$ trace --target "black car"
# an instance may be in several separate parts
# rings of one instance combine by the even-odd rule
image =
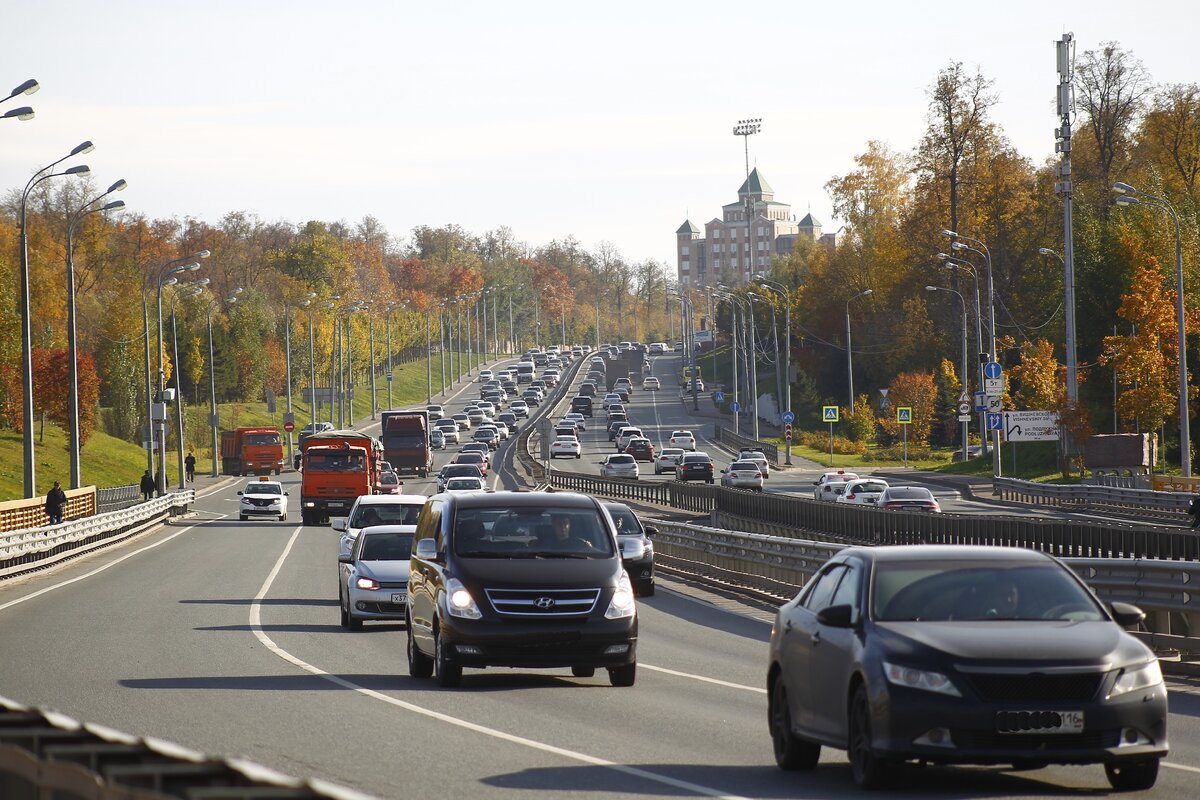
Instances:
[[[628,505],[623,503],[606,501],[602,504],[612,518],[617,528],[618,540],[622,542],[627,539],[639,539],[645,551],[641,558],[624,560],[625,569],[633,582],[635,593],[640,596],[653,596],[655,592],[654,548],[650,538],[658,534],[657,528],[650,526],[644,526]]]
[[[597,393],[597,385],[593,382],[585,382],[581,384],[578,391],[579,395],[586,397],[594,398]]]
[[[621,428],[629,426],[628,417],[624,414],[615,415],[609,419],[607,429],[609,441],[614,441]]]
[[[437,485],[438,491],[444,491],[446,483],[451,477],[476,477],[483,478],[483,472],[479,467],[473,464],[455,464],[451,463],[442,467],[437,476]]]
[[[528,405],[533,406],[539,405],[541,401],[540,399],[541,393],[536,390],[528,389],[522,393],[522,398]]]
[[[706,454],[698,452],[690,452],[685,454],[676,467],[676,479],[680,481],[702,480],[712,485],[715,481],[713,460]]]
[[[571,411],[580,413],[589,418],[593,416],[593,398],[580,395],[572,399],[570,407]]]
[[[1017,547],[894,546],[844,549],[822,567],[795,599],[780,608],[772,631],[767,679],[769,704],[768,719],[777,763],[784,769],[812,769],[823,745],[847,750],[854,780],[863,788],[886,787],[902,762],[998,764],[1030,769],[1054,763],[1079,764],[1103,763],[1110,783],[1117,790],[1145,790],[1155,784],[1160,760],[1167,755],[1167,695],[1158,661],[1150,649],[1121,628],[1139,623],[1144,616],[1137,607],[1117,602],[1106,608],[1070,569],[1046,554]]]
[[[637,615],[632,585],[621,560],[641,558],[642,546],[636,539],[619,544],[612,519],[595,498],[570,492],[503,492],[484,494],[435,495],[425,505],[418,522],[410,564],[407,650],[410,674],[417,678],[435,674],[440,686],[458,686],[464,667],[571,668],[576,677],[591,677],[598,667],[606,668],[613,686],[631,686],[636,678]]]

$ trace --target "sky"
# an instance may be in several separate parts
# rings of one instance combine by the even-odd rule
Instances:
[[[925,129],[929,90],[939,71],[957,60],[991,78],[999,101],[992,115],[1021,153],[1039,164],[1054,154],[1054,40],[1073,31],[1079,54],[1114,39],[1141,59],[1156,83],[1200,83],[1195,43],[1200,7],[1196,0],[943,2],[740,3],[696,2],[457,2],[260,0],[112,0],[106,3],[40,0],[6,5],[0,63],[0,92],[36,77],[42,91],[0,104],[0,112],[28,104],[37,112],[32,121],[0,120],[0,193],[20,188],[36,170],[90,139],[97,149],[66,164],[88,163],[99,188],[125,177],[128,209],[152,217],[191,217],[215,224],[228,212],[245,211],[272,222],[379,220],[397,238],[419,225],[457,225],[476,234],[505,225],[530,246],[573,235],[586,249],[608,241],[629,260],[655,259],[675,269],[675,231],[687,217],[701,227],[735,197],[745,175],[743,140],[731,132],[738,119],[762,118],[762,132],[750,138],[750,161],[799,217],[810,211],[829,231],[838,228],[824,184],[849,171],[872,138],[909,153]]]

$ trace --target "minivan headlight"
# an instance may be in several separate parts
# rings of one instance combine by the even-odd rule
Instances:
[[[474,599],[461,581],[452,577],[446,581],[447,605],[448,613],[452,616],[467,619],[480,619],[482,615]]]
[[[636,608],[632,586],[627,574],[623,571],[617,587],[605,613],[606,619],[621,619],[630,617],[634,615]]]
[[[1108,698],[1116,697],[1134,691],[1155,686],[1162,683],[1162,673],[1159,663],[1156,659],[1141,665],[1126,668],[1120,673]]]

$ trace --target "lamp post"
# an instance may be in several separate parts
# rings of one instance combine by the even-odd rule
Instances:
[[[202,250],[190,256],[170,261],[160,267],[157,273],[156,308],[158,354],[157,355],[158,379],[158,401],[162,407],[162,413],[157,420],[158,438],[158,472],[154,473],[157,493],[161,496],[166,492],[166,425],[165,376],[163,361],[162,297],[162,287],[178,284],[178,276],[186,272],[194,272],[200,268],[199,259],[209,258],[209,250]]]
[[[309,292],[303,302],[296,304],[285,304],[285,370],[287,415],[294,421],[292,395],[291,355],[290,343],[291,339],[290,328],[290,310],[293,306],[298,309],[307,309],[318,295],[314,292]],[[293,464],[293,433],[285,431],[287,435],[287,464]],[[211,340],[211,321],[210,323],[210,342]],[[241,291],[240,287],[237,292]]]
[[[36,496],[32,355],[31,317],[30,298],[27,223],[27,202],[30,192],[39,184],[53,177],[88,174],[91,170],[85,165],[78,165],[57,173],[52,169],[68,158],[92,151],[94,145],[86,140],[64,156],[37,171],[29,180],[22,191],[19,209],[20,251],[20,308],[22,332],[23,447],[24,457],[24,492],[26,499]]]
[[[782,380],[780,372],[780,364],[779,339],[776,314],[774,304],[767,298],[748,292],[747,297],[752,303],[756,301],[766,306],[771,314],[771,326],[775,355],[776,391],[776,399],[777,407],[783,403]],[[782,411],[781,406],[777,411]]]
[[[692,329],[694,318],[694,309],[690,298],[680,293],[679,298],[684,311],[684,318],[685,324],[681,326],[685,344],[689,343],[693,344],[685,355],[688,360],[691,370],[691,375],[696,376],[696,352],[694,344],[694,333]],[[698,411],[698,386],[693,379],[691,385],[691,390],[693,406],[693,411]]]
[[[78,382],[78,362],[75,305],[75,285],[73,256],[74,246],[74,231],[87,215],[98,212],[112,210],[124,207],[124,201],[116,200],[101,206],[93,205],[111,193],[126,189],[127,183],[122,178],[110,186],[108,190],[85,203],[69,216],[66,242],[67,264],[67,317],[69,356],[69,383],[68,387],[70,468],[69,485],[73,490],[81,486],[79,401]]]
[[[392,322],[391,316],[397,305],[395,301],[390,301],[385,310],[387,353],[387,401],[388,411],[393,408],[392,392],[393,378],[393,371]]]
[[[744,268],[739,271],[739,285],[744,285],[753,271],[753,239],[752,220],[753,204],[749,182],[750,172],[748,157],[748,140],[750,136],[761,132],[761,118],[753,118],[738,121],[737,125],[733,128],[734,135],[742,136],[744,140],[746,178],[746,246],[748,250],[747,256],[743,261]]]
[[[317,397],[317,389],[315,381],[315,357],[313,327],[313,314],[317,308],[314,304],[307,306],[310,372],[310,429],[311,433],[316,433]]]
[[[849,407],[851,416],[855,413],[855,403],[853,379],[851,330],[849,309],[850,302],[858,298],[872,294],[873,290],[869,288],[858,293],[847,300],[845,305],[847,362],[848,378],[849,400]]]
[[[515,335],[514,330],[512,301],[513,293],[511,290],[508,294],[508,304],[509,338],[509,348],[514,348],[507,352],[515,352]]]
[[[215,391],[215,370],[214,349],[212,327],[212,311],[217,299],[213,298],[208,304],[207,313],[207,332],[209,356],[210,388],[210,412],[209,419],[211,432],[212,476],[216,478],[219,474],[218,461],[218,435],[219,419],[217,409]],[[237,287],[225,301],[228,306],[237,301],[239,294],[243,291],[242,287]]]
[[[1112,190],[1118,194],[1116,201],[1118,206],[1135,205],[1151,206],[1169,215],[1174,223],[1177,292],[1176,303],[1176,319],[1178,331],[1178,364],[1181,470],[1184,477],[1191,477],[1190,434],[1185,315],[1181,240],[1179,218],[1173,206],[1165,199],[1136,189],[1125,183],[1117,182]]]
[[[448,338],[448,312],[446,308],[446,304],[444,303],[438,305],[439,317],[439,334],[441,367],[440,371],[441,391],[442,399],[446,399],[447,387],[447,366],[446,362],[447,358]]]
[[[540,343],[540,298],[535,296],[534,300],[535,312],[535,347],[540,351],[541,348]]]
[[[735,433],[740,433],[741,394],[739,388],[737,361],[740,338],[743,357],[746,367],[744,372],[748,380],[749,393],[754,394],[754,387],[755,380],[753,359],[748,355],[747,342],[749,335],[748,314],[741,298],[727,291],[722,290],[717,295],[730,302],[733,310],[731,317],[733,333],[733,349],[732,358],[733,364],[732,379],[734,390],[734,401],[739,403],[739,411],[734,413]],[[752,427],[754,438],[758,440],[757,429],[757,414],[756,409],[752,415],[753,420]],[[738,320],[739,312],[741,317],[740,326]]]
[[[7,97],[0,99],[0,104],[19,95],[30,95],[37,92],[40,88],[40,84],[35,79],[29,79],[24,82],[13,89]],[[14,118],[22,121],[26,121],[35,117],[35,111],[30,107],[26,106],[12,109],[4,113],[0,118]]]
[[[1067,371],[1067,384],[1066,388],[1068,400],[1074,403],[1078,401],[1078,372],[1076,332],[1074,280],[1073,271],[1069,267],[1065,257],[1052,249],[1043,247],[1038,249],[1041,255],[1052,256],[1058,259],[1064,271],[1064,305],[1066,309],[1065,330],[1065,356]]]
[[[976,359],[977,381],[977,389],[981,394],[984,389],[984,367],[986,359],[982,337],[982,318],[978,272],[973,264],[964,260],[954,258],[946,253],[938,253],[937,257],[946,269],[964,269],[968,270],[973,279],[974,287],[977,354],[980,356]],[[983,455],[989,455],[992,449],[987,432],[986,421],[986,411],[978,411],[980,437]],[[963,382],[966,387],[966,378],[964,374]]]
[[[755,276],[755,280],[765,288],[778,293],[783,303],[785,315],[784,351],[784,377],[785,407],[787,411],[792,411],[791,396],[790,365],[791,350],[790,325],[790,294],[783,285],[769,280],[761,273]],[[790,441],[787,450],[785,464],[791,465]]]
[[[376,420],[378,409],[376,385],[377,359],[374,337],[373,318],[371,311],[373,301],[359,300],[359,310],[365,311],[368,317],[370,358],[369,359],[369,369],[371,396],[371,419]]]
[[[958,297],[961,305],[962,348],[961,359],[962,378],[964,394],[967,386],[968,351],[967,304],[962,294],[954,289],[930,285],[926,285],[925,289],[932,292],[941,291],[952,293]],[[964,463],[968,458],[968,423],[964,421],[961,424],[962,459]]]
[[[427,304],[426,309],[427,357],[427,405],[431,404],[432,400],[432,359],[431,354],[432,350],[431,329],[431,307]]]
[[[181,297],[177,293],[171,305],[171,318],[173,373],[175,388],[177,447],[179,490],[183,491],[186,487],[186,476],[184,458],[184,440],[183,401],[180,364],[178,353],[176,322],[176,308]],[[192,283],[183,285],[181,288],[189,290],[184,296],[196,296],[203,292],[204,288],[209,282],[209,278],[202,278]]]

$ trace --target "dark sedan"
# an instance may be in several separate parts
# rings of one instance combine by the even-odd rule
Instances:
[[[686,453],[676,467],[676,479],[680,481],[702,480],[710,484],[714,483],[714,465],[710,457],[704,453]]]
[[[1110,784],[1117,790],[1143,790],[1155,784],[1160,760],[1167,755],[1167,696],[1158,661],[1150,649],[1122,629],[1143,619],[1140,609],[1120,602],[1105,608],[1078,577],[1050,555],[1016,548],[925,546],[846,548],[824,565],[795,599],[780,608],[772,631],[768,672],[769,724],[777,763],[784,769],[812,769],[823,745],[847,750],[854,780],[863,788],[879,788],[891,783],[901,762],[1007,764],[1023,770],[1052,764],[1103,764]]]

